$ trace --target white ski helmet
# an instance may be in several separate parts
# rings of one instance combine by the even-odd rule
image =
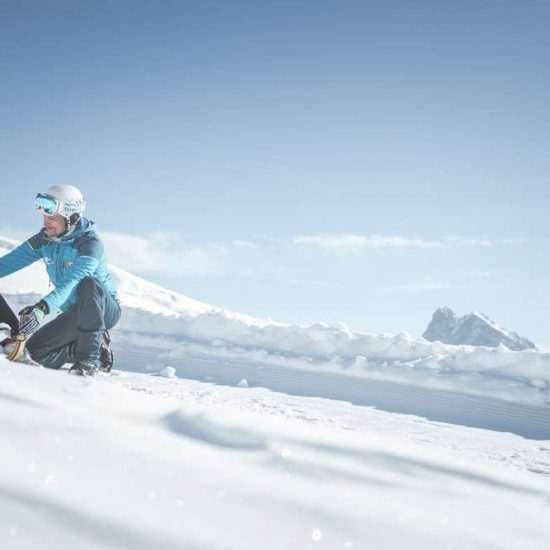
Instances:
[[[57,185],[47,188],[45,191],[38,193],[35,199],[35,209],[42,214],[50,216],[57,215],[57,214],[62,216],[67,220],[68,228],[75,224],[85,211],[86,205],[85,198],[79,189],[70,185]]]

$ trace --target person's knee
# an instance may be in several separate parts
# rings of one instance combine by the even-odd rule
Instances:
[[[78,286],[77,292],[78,296],[84,296],[89,295],[101,289],[101,285],[95,278],[91,276],[87,276],[81,280]]]
[[[92,276],[88,276],[83,278],[80,282],[78,286],[78,291],[83,292],[81,291],[89,290],[93,289],[97,284],[97,280],[93,277]]]
[[[65,351],[69,350],[69,346],[63,346],[53,349],[42,342],[33,335],[26,343],[26,348],[31,358],[42,366],[51,369],[60,369],[67,361],[71,354]]]

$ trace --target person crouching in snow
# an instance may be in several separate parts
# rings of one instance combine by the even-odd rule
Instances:
[[[20,312],[19,332],[28,338],[22,361],[37,363],[48,368],[58,369],[67,363],[72,363],[69,373],[93,377],[99,369],[108,372],[114,363],[108,331],[118,323],[121,313],[116,289],[107,269],[103,243],[94,230],[94,223],[83,216],[86,206],[85,199],[78,188],[68,185],[57,185],[49,188],[36,196],[35,203],[36,210],[43,215],[43,227],[41,231],[4,256],[0,258],[0,278],[7,276],[43,258],[47,273],[54,289],[37,303],[23,308]],[[56,312],[59,308],[62,313],[43,326],[45,315]],[[4,346],[4,353],[9,354],[8,346]]]

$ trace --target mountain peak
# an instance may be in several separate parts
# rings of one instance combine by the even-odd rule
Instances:
[[[493,347],[506,346],[509,350],[518,351],[536,348],[535,344],[529,340],[497,324],[486,315],[478,311],[473,312],[462,317],[458,317],[453,310],[447,307],[440,307],[434,313],[431,321],[423,335],[426,340],[433,341],[440,341],[447,344]]]
[[[441,339],[441,335],[446,335],[450,333],[456,325],[459,320],[453,310],[447,307],[440,307],[433,314],[431,323],[430,323],[423,336],[426,339],[432,341],[439,340],[445,343],[449,343]]]
[[[434,315],[442,316],[447,318],[452,317],[450,318],[455,318],[456,316],[455,312],[450,308],[445,306],[442,306],[437,309],[434,313]]]

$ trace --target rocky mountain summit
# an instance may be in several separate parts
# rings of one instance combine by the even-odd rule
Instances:
[[[447,344],[483,346],[488,347],[497,347],[501,344],[514,351],[520,351],[528,349],[536,349],[535,343],[499,325],[483,314],[478,312],[474,312],[459,318],[452,309],[445,307],[440,307],[434,313],[431,321],[423,335],[426,340],[433,341],[440,341]]]

